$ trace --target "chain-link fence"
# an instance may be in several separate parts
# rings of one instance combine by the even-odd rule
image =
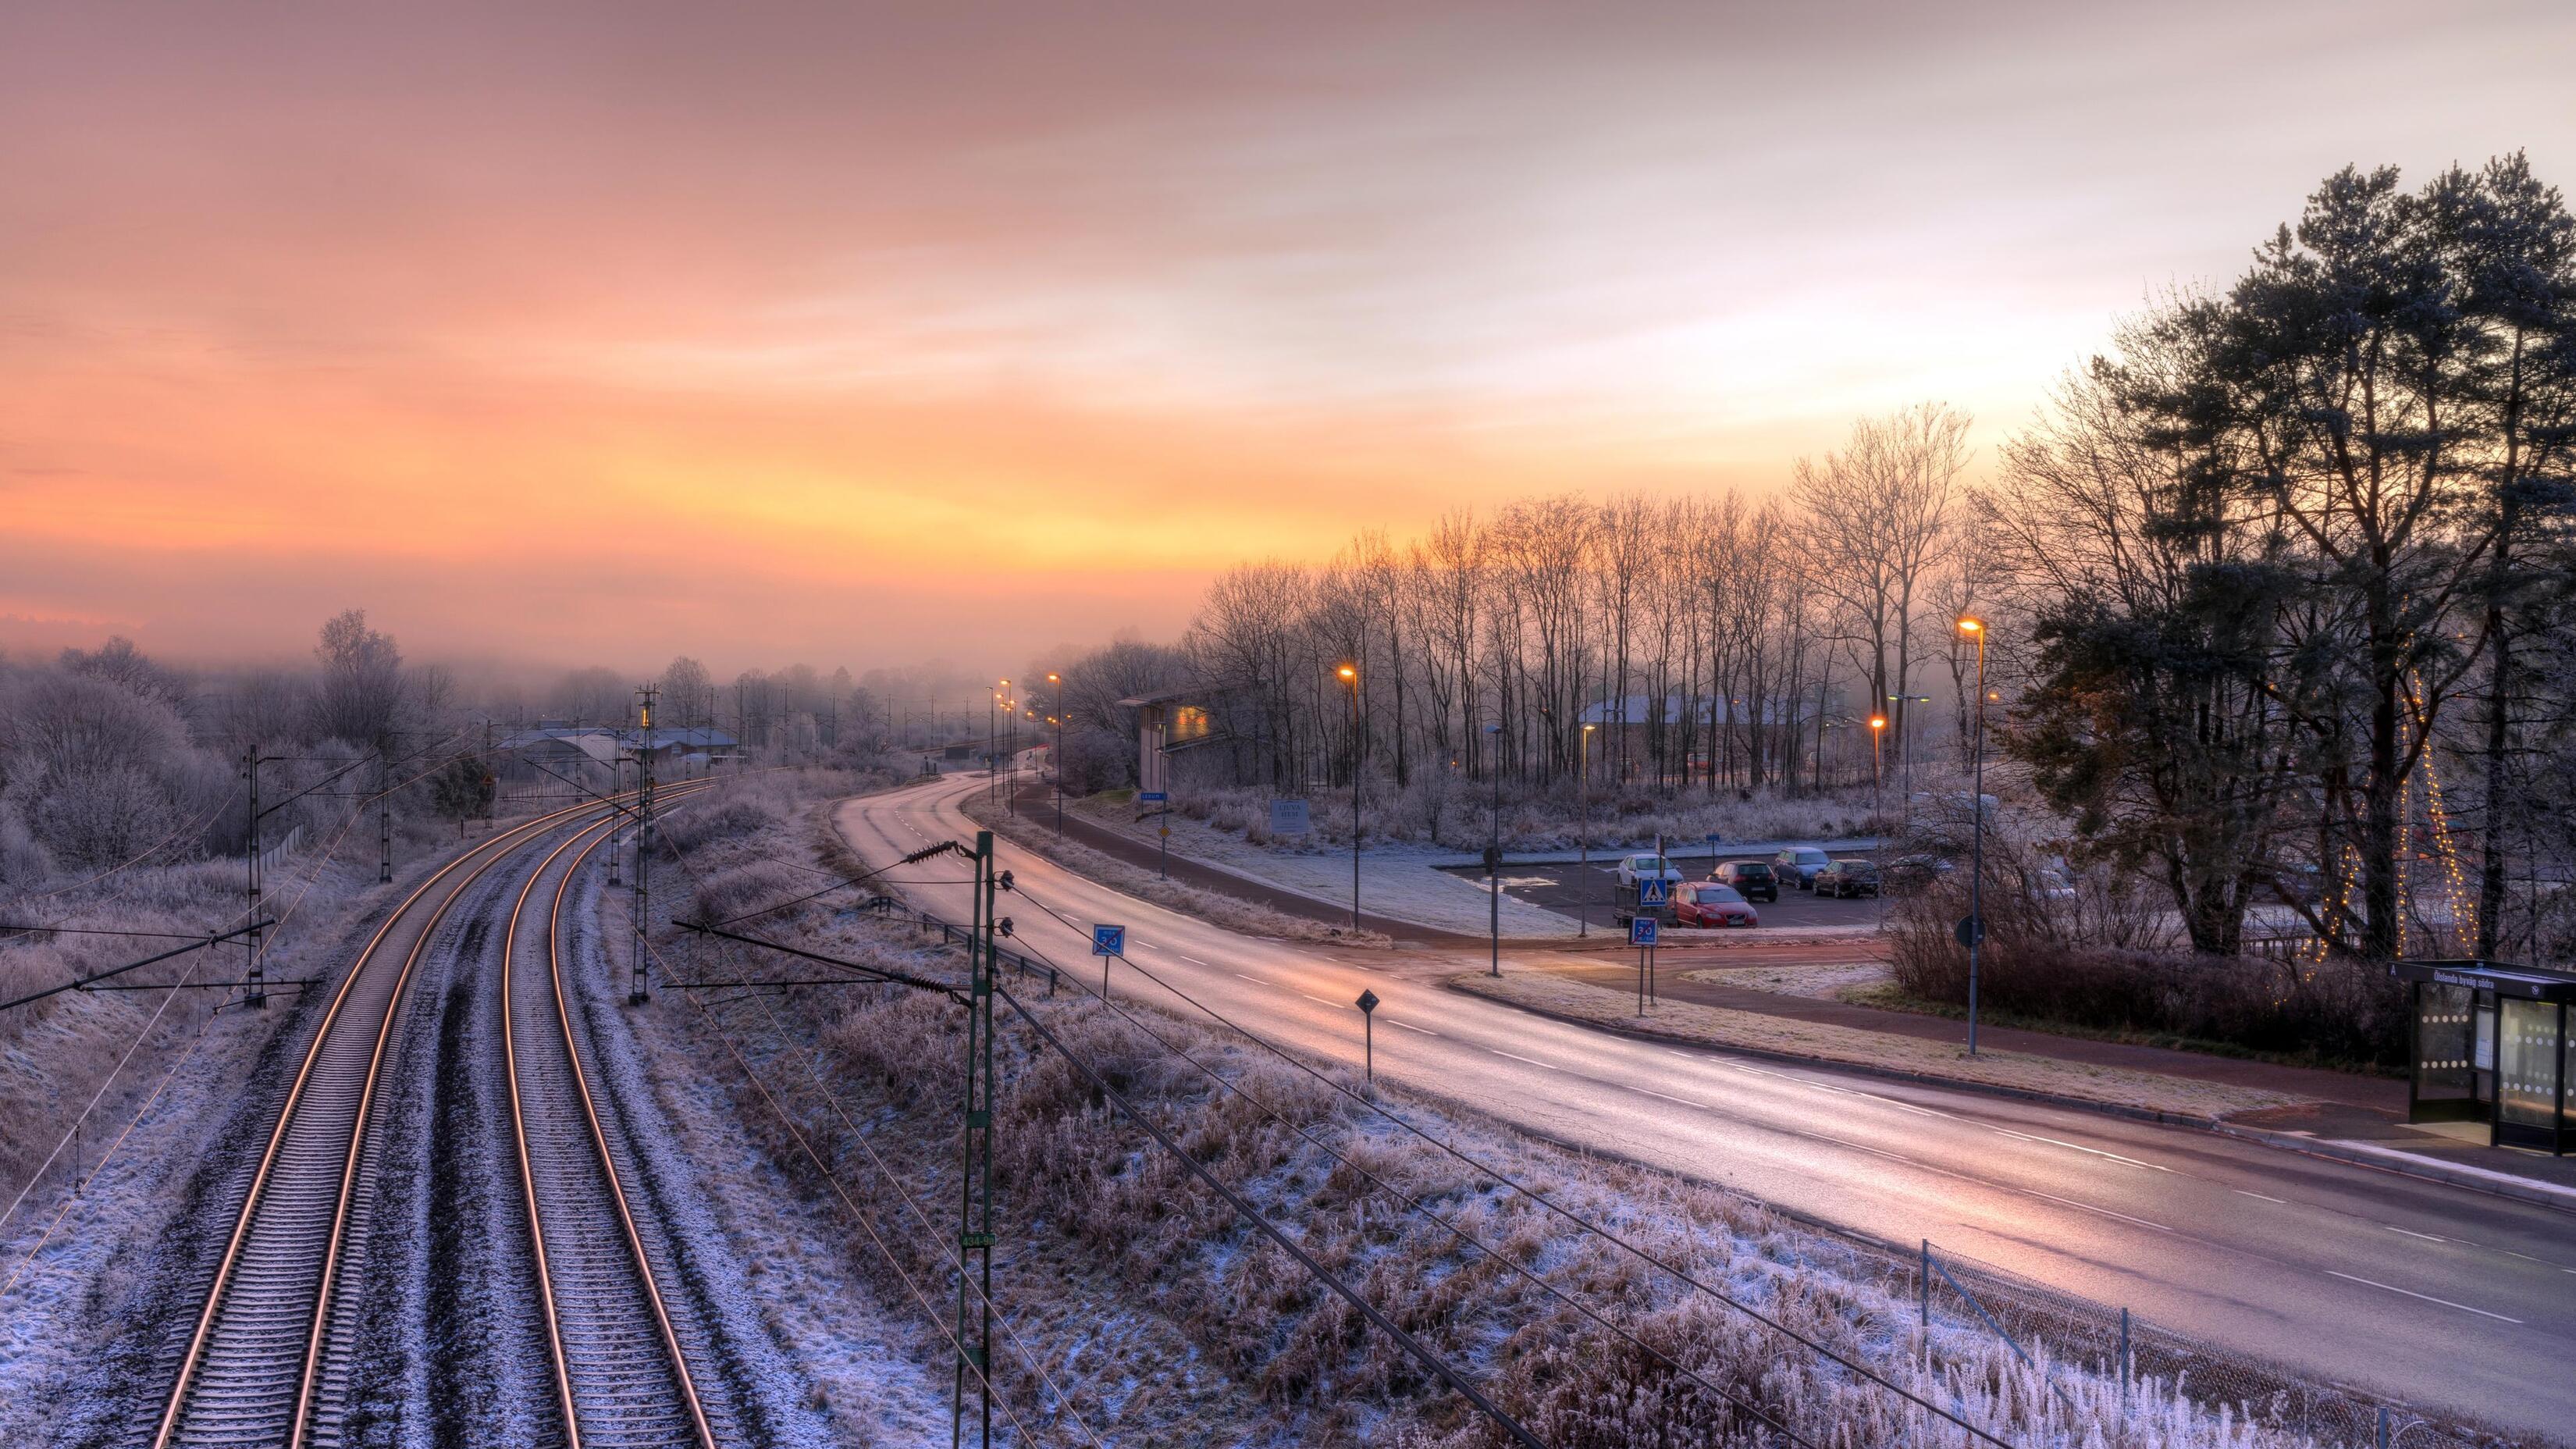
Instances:
[[[2480,1449],[2487,1441],[2397,1405],[2357,1398],[2289,1371],[2138,1318],[2130,1311],[2067,1292],[1926,1242],[1921,1247],[1915,1278],[1923,1331],[1985,1335],[2003,1342],[2022,1363],[2052,1380],[2059,1374],[2089,1374],[2119,1385],[2121,1404],[2157,1389],[2231,1411],[2246,1423],[2307,1438],[2328,1449]],[[2050,1389],[2074,1404],[2066,1388],[2052,1381]]]

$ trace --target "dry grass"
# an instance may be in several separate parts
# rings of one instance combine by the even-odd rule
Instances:
[[[1568,1017],[1700,1044],[1744,1048],[1834,1063],[1915,1073],[1932,1077],[2194,1117],[2218,1117],[2236,1111],[2290,1104],[2297,1098],[2257,1089],[1995,1051],[1968,1058],[1963,1048],[1933,1041],[1673,1001],[1661,1002],[1640,1018],[1632,995],[1555,975],[1526,972],[1495,979],[1473,972],[1451,979],[1451,987]]]
[[[1705,968],[1683,972],[1684,979],[1754,989],[1819,1000],[1848,1000],[1851,992],[1884,986],[1889,978],[1889,967],[1882,960],[1723,968]]]
[[[1960,1430],[1540,1208],[1496,1179],[1504,1171],[1768,1316],[2020,1445],[2301,1448],[2313,1442],[2145,1384],[2121,1415],[2116,1386],[2081,1365],[2054,1372],[2064,1400],[1982,1335],[1936,1335],[1923,1365],[1906,1268],[1849,1243],[1816,1235],[1720,1189],[1560,1150],[1421,1099],[1389,1094],[1398,1111],[1468,1152],[1483,1168],[1430,1150],[1344,1092],[1212,1028],[1147,1012],[1133,1023],[1072,994],[1028,1003],[1077,1055],[1336,1274],[1463,1370],[1545,1443],[1572,1446],[1768,1443],[1747,1403],[1823,1445],[1956,1445]],[[1122,1442],[1387,1443],[1478,1449],[1504,1438],[1119,1115],[1083,1074],[1042,1046],[1004,1007],[999,1047],[997,1384],[1034,1433],[1049,1440]],[[939,1364],[951,1307],[963,1013],[939,998],[856,989],[710,1000],[697,1022],[755,1137],[803,1191],[855,1211],[848,1260],[896,1307],[921,1294],[921,1350]],[[778,923],[815,946],[915,971],[955,975],[960,960],[909,928],[817,906]],[[787,826],[713,848],[707,867],[719,871],[800,842]],[[1567,1307],[1550,1289],[1577,1299],[1654,1347],[1651,1354]],[[1148,1037],[1145,1028],[1209,1067],[1215,1079]],[[1336,1069],[1328,1080],[1355,1094],[1363,1085]],[[731,1064],[743,1051],[761,1086]]]

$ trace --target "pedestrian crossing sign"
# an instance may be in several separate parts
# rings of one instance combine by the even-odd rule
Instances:
[[[1639,880],[1639,902],[1641,906],[1661,906],[1667,903],[1669,896],[1669,888],[1666,882],[1656,877]]]

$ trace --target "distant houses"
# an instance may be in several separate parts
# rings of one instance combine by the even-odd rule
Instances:
[[[646,732],[640,728],[579,725],[543,720],[533,727],[510,730],[494,738],[495,753],[538,767],[556,769],[585,764],[608,768],[614,761],[635,760],[646,753]],[[650,756],[657,769],[735,756],[739,750],[738,738],[725,730],[704,727],[657,727],[650,732]]]

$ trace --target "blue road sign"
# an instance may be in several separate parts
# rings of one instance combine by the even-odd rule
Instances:
[[[1669,896],[1669,884],[1658,878],[1642,878],[1639,882],[1639,902],[1641,906],[1661,906],[1667,903]]]
[[[1638,916],[1630,921],[1630,944],[1635,947],[1646,948],[1654,947],[1657,943],[1659,924],[1653,917]]]
[[[1143,803],[1163,803],[1167,801],[1167,792],[1159,791],[1145,791],[1138,794],[1138,800]]]
[[[1094,925],[1091,954],[1103,957],[1123,957],[1125,927],[1121,925]]]

